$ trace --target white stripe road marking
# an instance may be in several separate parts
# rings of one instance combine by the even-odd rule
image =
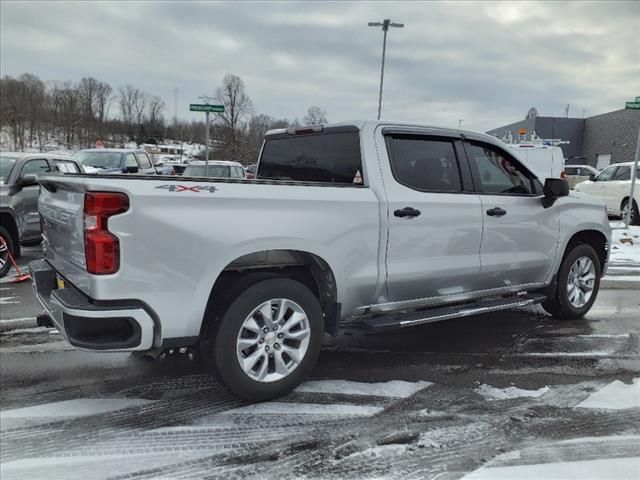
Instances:
[[[18,317],[20,318],[4,319],[0,319],[0,324],[8,324],[21,322],[30,321],[36,321],[36,317]]]
[[[18,304],[21,302],[19,301],[12,301],[14,300],[19,298],[20,297],[13,296],[11,297],[0,297],[0,305],[11,304]]]
[[[377,414],[385,408],[371,405],[328,404],[299,403],[293,402],[265,402],[263,403],[255,404],[226,411],[219,413],[224,415],[231,414],[280,414],[284,415],[299,414],[303,414],[335,416],[369,416]]]
[[[406,398],[412,395],[418,391],[433,384],[426,381],[411,382],[398,380],[394,380],[386,382],[371,383],[340,380],[316,380],[306,382],[297,387],[295,391],[300,392],[356,395],[385,397],[394,398]]]
[[[67,418],[80,417],[100,414],[153,403],[153,400],[120,398],[96,398],[94,399],[80,399],[68,400],[15,409],[0,411],[0,419],[44,418]]]

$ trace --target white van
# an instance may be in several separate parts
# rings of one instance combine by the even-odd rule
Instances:
[[[517,144],[508,144],[506,145],[514,155],[524,163],[543,181],[547,178],[564,178],[564,173],[565,161],[563,153],[560,147],[530,143],[519,143]]]

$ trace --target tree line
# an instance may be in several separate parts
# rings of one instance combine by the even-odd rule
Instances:
[[[6,76],[0,78],[0,131],[7,134],[13,150],[37,149],[46,150],[48,145],[62,145],[71,150],[93,147],[98,139],[108,146],[121,146],[130,141],[141,143],[160,143],[166,139],[203,144],[205,136],[205,122],[165,118],[166,105],[162,98],[128,84],[114,88],[106,82],[90,77],[82,78],[79,82],[67,81],[43,81],[36,75],[25,73],[16,77]],[[257,158],[265,132],[274,128],[327,123],[326,112],[317,106],[310,107],[302,120],[278,119],[265,114],[256,113],[243,81],[238,75],[227,74],[212,96],[206,98],[207,102],[225,105],[225,113],[213,114],[210,129],[212,158],[236,160],[251,164]]]

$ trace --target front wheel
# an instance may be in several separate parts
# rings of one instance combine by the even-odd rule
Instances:
[[[314,294],[299,282],[282,278],[272,278],[254,284],[240,293],[220,317],[207,319],[202,346],[203,361],[221,383],[238,396],[251,401],[262,401],[286,395],[306,378],[317,361],[323,337],[323,318],[320,303]]]
[[[625,221],[629,211],[629,208],[631,208],[631,215],[630,224],[636,226],[640,225],[640,214],[639,210],[638,205],[634,199],[631,205],[629,199],[627,199],[623,202],[621,210],[622,220]]]
[[[599,289],[601,272],[600,261],[592,246],[585,244],[580,244],[573,247],[565,256],[558,272],[556,290],[542,305],[545,310],[556,318],[569,320],[581,318],[589,311],[596,299]]]
[[[10,253],[12,256],[15,252],[12,238],[9,233],[4,227],[0,226],[0,237],[3,241],[0,241],[0,278],[4,277],[7,274],[11,267],[11,263],[9,257]]]

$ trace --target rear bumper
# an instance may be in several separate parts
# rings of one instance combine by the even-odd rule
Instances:
[[[54,324],[69,343],[79,349],[93,351],[144,351],[153,347],[154,331],[154,321],[144,308],[132,302],[112,302],[101,304],[91,299],[79,290],[66,282],[65,289],[57,289],[55,269],[45,260],[36,260],[29,264],[33,287],[37,298],[49,315]]]

